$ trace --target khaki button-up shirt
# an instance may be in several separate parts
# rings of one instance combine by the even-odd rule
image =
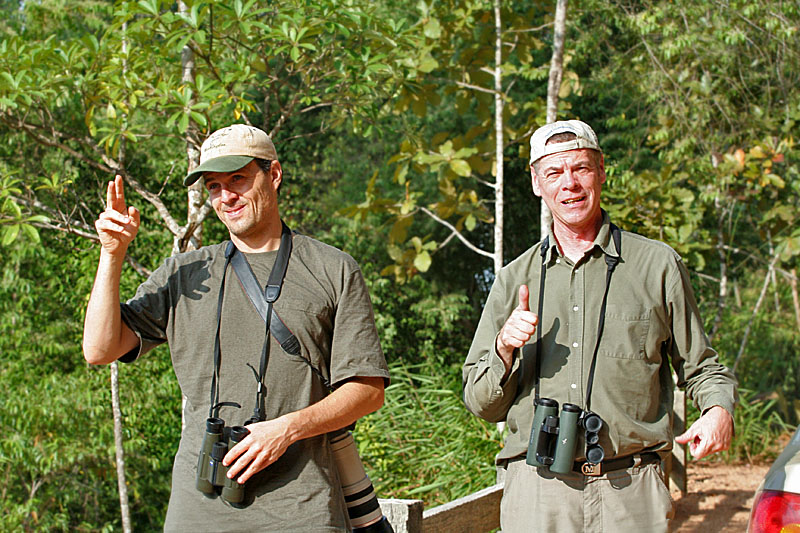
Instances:
[[[671,416],[673,400],[673,383],[669,360],[677,376],[678,386],[685,387],[688,395],[702,412],[718,404],[733,414],[737,383],[731,371],[720,363],[705,333],[686,269],[678,254],[667,245],[623,230],[619,252],[611,237],[608,215],[603,211],[603,224],[592,249],[575,264],[559,253],[557,245],[550,245],[545,258],[547,264],[543,308],[540,321],[542,347],[540,397],[556,399],[560,405],[571,402],[585,409],[589,371],[595,347],[607,269],[604,255],[621,256],[610,283],[604,329],[599,346],[590,408],[606,422],[599,439],[607,458],[648,451],[665,451],[672,448]],[[504,446],[496,458],[500,462],[526,453],[532,424],[537,350],[535,334],[515,355],[511,372],[504,382],[505,366],[495,350],[495,338],[517,304],[519,285],[528,284],[531,310],[538,314],[540,272],[542,263],[540,242],[501,270],[490,291],[463,370],[464,399],[469,411],[491,422],[507,421],[508,433]],[[585,444],[579,441],[575,459],[583,458]],[[549,243],[556,243],[551,231]]]

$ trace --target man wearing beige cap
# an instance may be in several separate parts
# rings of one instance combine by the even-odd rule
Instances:
[[[388,372],[378,339],[368,292],[358,264],[347,254],[308,237],[291,232],[279,216],[278,201],[283,175],[274,145],[265,131],[245,125],[234,125],[214,132],[202,145],[200,165],[183,180],[187,186],[202,178],[215,212],[228,229],[231,240],[168,258],[124,305],[119,303],[120,274],[126,250],[139,228],[139,210],[126,205],[121,176],[108,184],[106,209],[95,223],[102,247],[96,280],[87,309],[83,344],[85,359],[94,364],[133,360],[161,343],[169,342],[173,366],[185,400],[182,436],[173,469],[172,489],[164,529],[170,531],[347,531],[351,525],[328,433],[347,426],[381,406]]]
[[[533,191],[549,208],[554,218],[547,237],[501,270],[492,287],[463,369],[464,399],[471,412],[491,422],[506,421],[509,433],[495,461],[504,472],[504,493],[501,506],[501,523],[503,532],[556,531],[560,532],[667,531],[674,513],[673,504],[662,478],[660,463],[671,451],[672,370],[703,415],[676,441],[689,444],[691,453],[698,458],[728,448],[732,435],[737,379],[718,359],[705,334],[686,268],[677,253],[665,244],[616,228],[600,205],[602,187],[606,179],[603,156],[595,132],[584,122],[573,120],[544,125],[531,136],[531,174]]]

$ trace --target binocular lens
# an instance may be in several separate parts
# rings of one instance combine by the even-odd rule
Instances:
[[[591,432],[596,433],[600,431],[603,425],[602,419],[596,414],[592,413],[585,416],[583,423],[584,423],[584,427],[587,432]]]
[[[603,461],[604,457],[604,451],[602,447],[598,445],[594,445],[590,446],[587,446],[586,453],[586,458],[587,462],[594,464],[598,464]]]

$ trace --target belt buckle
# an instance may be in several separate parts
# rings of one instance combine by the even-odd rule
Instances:
[[[584,462],[581,466],[581,470],[584,475],[589,476],[602,476],[602,463],[595,464],[587,462]]]

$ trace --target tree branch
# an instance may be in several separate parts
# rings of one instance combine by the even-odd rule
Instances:
[[[419,209],[439,223],[450,229],[453,234],[466,246],[471,250],[480,255],[491,258],[494,258],[494,254],[486,251],[474,245],[468,240],[450,223],[434,214],[432,211],[424,207],[419,207]]]
[[[736,371],[744,352],[753,322],[762,304],[774,270],[775,265],[779,259],[779,255],[775,255],[770,263],[756,304],[752,311],[750,319],[747,324],[741,344],[733,366],[733,372],[736,373]]]

